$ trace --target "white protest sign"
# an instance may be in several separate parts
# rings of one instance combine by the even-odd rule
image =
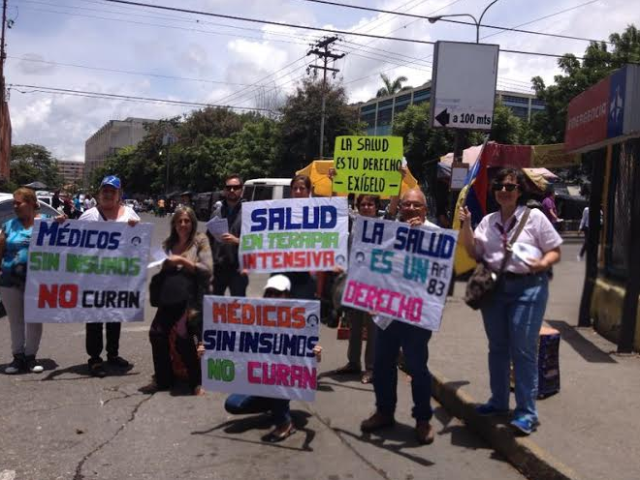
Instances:
[[[358,216],[353,227],[353,240],[350,258],[350,265],[341,305],[379,314],[383,317],[391,318],[433,331],[439,329],[449,284],[451,279],[458,232],[429,226],[411,227],[405,223]]]
[[[205,352],[202,361],[202,385],[207,390],[307,401],[314,401],[317,385],[317,362],[313,350],[319,340],[320,306],[319,301],[211,296],[204,296],[203,341]]]
[[[498,45],[441,41],[437,41],[434,48],[434,67],[432,77],[431,102],[431,126],[451,128],[481,130],[491,130],[495,102],[499,49]]]
[[[25,321],[37,323],[109,322],[143,321],[146,292],[146,273],[153,228],[153,224],[139,224],[133,227],[121,222],[91,222],[70,220],[62,224],[52,221],[35,220],[30,246],[25,297]]]
[[[347,270],[348,218],[347,198],[342,197],[273,200],[242,203],[242,225],[239,254],[241,268],[255,272],[330,271],[337,267]]]
[[[223,234],[229,233],[228,218],[215,217],[208,221],[206,225],[208,231],[216,240],[221,241]]]

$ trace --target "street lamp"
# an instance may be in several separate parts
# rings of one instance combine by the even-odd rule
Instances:
[[[432,17],[428,17],[429,23],[433,24],[440,20],[445,18],[460,17],[470,17],[474,22],[476,26],[476,43],[479,43],[480,37],[480,29],[482,20],[485,14],[489,8],[495,4],[499,0],[494,0],[484,9],[478,21],[473,15],[469,14],[450,14],[440,15]]]

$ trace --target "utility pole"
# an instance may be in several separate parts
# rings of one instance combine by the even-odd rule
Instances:
[[[319,156],[321,160],[323,157],[324,129],[326,109],[326,93],[327,71],[333,72],[334,77],[339,71],[339,69],[328,67],[329,61],[335,61],[345,56],[345,54],[335,54],[329,50],[329,46],[339,40],[337,36],[325,37],[312,46],[313,47],[306,55],[315,55],[322,60],[322,66],[314,65],[308,67],[317,72],[318,68],[323,71],[322,91],[321,118]]]

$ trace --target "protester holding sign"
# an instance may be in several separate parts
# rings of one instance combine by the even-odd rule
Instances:
[[[433,414],[430,402],[431,394],[431,376],[427,367],[428,353],[428,343],[432,334],[431,330],[417,326],[410,321],[393,320],[384,328],[378,328],[375,349],[374,376],[374,388],[376,399],[376,412],[361,424],[361,431],[372,432],[395,424],[394,416],[397,400],[397,359],[401,347],[411,378],[412,393],[414,405],[412,414],[416,421],[416,437],[421,444],[431,444],[434,440],[434,430],[430,423]],[[400,200],[400,219],[412,227],[425,226],[427,209],[425,196],[420,190],[414,189],[406,192]],[[406,233],[405,239],[410,236],[415,239],[425,235],[420,230],[411,228]],[[388,268],[384,263],[385,251],[381,250],[379,255],[382,260],[379,267],[383,269]],[[406,248],[423,248],[414,241],[410,247],[405,241]],[[414,311],[413,307],[405,305],[399,308]],[[387,303],[393,303],[393,298],[387,294],[390,299]],[[419,323],[420,319],[416,316],[415,320]],[[344,298],[348,295],[346,288]],[[447,293],[444,286],[443,293]]]
[[[85,221],[106,221],[125,222],[134,227],[141,219],[132,208],[121,204],[122,195],[121,182],[117,176],[110,175],[103,178],[98,194],[98,205],[84,212],[78,220]],[[103,348],[103,323],[86,323],[86,351],[90,358],[88,362],[89,370],[92,376],[103,377],[107,375],[101,356]],[[119,355],[119,344],[121,328],[121,322],[108,322],[106,326],[106,348],[108,365],[120,369],[132,368],[132,364]]]
[[[29,247],[36,215],[39,205],[34,191],[28,188],[23,187],[16,190],[13,195],[14,199],[13,204],[16,217],[5,222],[0,233],[0,255],[2,259],[0,281],[0,295],[8,316],[10,326],[13,361],[5,369],[5,373],[14,374],[23,371],[29,371],[33,373],[41,373],[44,369],[38,362],[36,358],[40,343],[43,327],[41,323],[29,323],[25,325],[24,314],[24,297]]]
[[[149,335],[152,348],[155,377],[154,383],[142,389],[146,393],[169,389],[173,385],[174,377],[170,353],[171,347],[171,337],[175,335],[175,347],[186,369],[189,385],[194,395],[201,395],[205,392],[201,389],[201,368],[196,349],[195,338],[200,345],[202,341],[202,299],[211,277],[213,266],[209,242],[205,234],[197,232],[197,218],[195,212],[189,207],[177,207],[171,220],[171,229],[169,237],[164,241],[163,246],[168,256],[155,284],[158,291],[153,293],[158,303],[158,309],[150,328]]]
[[[462,224],[460,240],[471,257],[485,263],[494,273],[503,270],[495,290],[481,308],[486,334],[489,341],[489,366],[491,397],[488,402],[477,407],[477,412],[482,415],[506,414],[509,410],[510,384],[510,362],[514,363],[516,407],[511,425],[519,433],[529,435],[539,424],[536,403],[538,384],[538,340],[548,297],[548,275],[550,267],[560,260],[560,247],[562,240],[545,214],[536,209],[529,210],[525,205],[526,184],[524,175],[519,169],[507,168],[498,172],[491,187],[501,210],[484,217],[474,232],[471,225],[471,215],[467,207],[460,208],[459,217]],[[512,251],[507,253],[506,249],[515,235],[519,235]],[[528,251],[530,255],[516,255],[517,251]],[[503,264],[508,253],[507,262]]]

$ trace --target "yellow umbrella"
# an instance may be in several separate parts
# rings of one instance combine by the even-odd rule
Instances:
[[[334,160],[315,160],[302,169],[295,173],[309,176],[312,182],[313,192],[315,196],[323,196],[327,197],[332,195],[332,183],[328,176],[329,169],[334,167]],[[418,187],[418,183],[414,176],[408,171],[403,180],[401,187],[401,194],[410,189]],[[384,196],[380,198],[389,198]],[[343,194],[339,196],[347,196]]]

